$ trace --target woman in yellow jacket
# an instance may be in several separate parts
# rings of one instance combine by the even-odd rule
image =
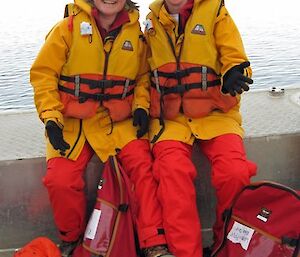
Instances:
[[[245,53],[239,33],[222,0],[155,0],[150,6],[151,11],[147,17],[145,24],[145,35],[149,48],[149,56],[148,61],[151,67],[151,84],[150,89],[151,95],[150,114],[152,118],[150,126],[150,136],[153,144],[153,154],[154,158],[153,173],[159,184],[157,192],[162,208],[164,227],[169,248],[176,257],[202,257],[201,228],[197,210],[194,183],[196,171],[191,159],[193,142],[196,142],[211,163],[212,184],[215,188],[217,197],[216,220],[214,227],[214,241],[216,246],[220,242],[222,235],[222,213],[227,208],[237,192],[250,181],[250,177],[256,173],[256,165],[247,159],[242,141],[243,131],[241,124],[241,116],[239,111],[240,94],[249,89],[248,84],[252,84],[250,64]]]
[[[144,38],[141,32],[138,20],[139,15],[136,6],[129,0],[75,0],[74,4],[67,6],[65,14],[66,18],[56,24],[47,36],[44,44],[31,68],[31,83],[34,89],[34,98],[38,114],[46,129],[47,143],[47,172],[43,181],[48,190],[50,201],[53,209],[55,222],[58,228],[61,245],[62,256],[69,256],[85,228],[85,214],[86,204],[83,175],[87,164],[95,152],[104,163],[111,155],[116,155],[135,186],[138,201],[139,211],[137,224],[141,247],[154,250],[162,255],[168,253],[165,246],[154,247],[166,244],[158,204],[153,189],[156,185],[151,172],[152,162],[148,139],[140,139],[148,130],[148,121],[149,96],[147,90],[148,81]]]

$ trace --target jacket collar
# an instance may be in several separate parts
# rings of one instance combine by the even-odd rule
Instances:
[[[116,18],[112,25],[111,26],[107,32],[104,28],[102,28],[99,17],[99,11],[95,8],[92,9],[92,14],[95,19],[97,26],[103,39],[105,38],[108,33],[120,27],[124,24],[130,22],[129,15],[127,11],[123,10],[117,14]]]

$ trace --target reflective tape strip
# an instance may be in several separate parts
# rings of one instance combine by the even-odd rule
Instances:
[[[125,98],[128,91],[129,86],[130,82],[130,80],[128,79],[126,79],[123,92],[122,95],[122,97],[120,98],[124,99]]]
[[[202,90],[207,90],[207,68],[206,66],[202,66]]]
[[[161,93],[160,89],[159,84],[158,72],[156,68],[153,72],[154,77],[155,81],[156,88],[159,93]]]
[[[75,76],[75,82],[74,80],[75,84],[74,95],[77,97],[79,97],[80,89],[80,76],[78,75]]]

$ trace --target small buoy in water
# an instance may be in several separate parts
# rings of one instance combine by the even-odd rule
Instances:
[[[284,95],[285,91],[284,88],[275,87],[271,87],[269,90],[269,92],[270,96],[275,97],[279,97],[283,95]]]

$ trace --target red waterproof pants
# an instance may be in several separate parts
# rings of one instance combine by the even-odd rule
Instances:
[[[68,241],[75,241],[84,233],[86,222],[86,199],[84,191],[85,183],[83,177],[87,165],[94,153],[93,149],[86,143],[78,159],[75,161],[63,158],[55,158],[48,160],[47,167],[47,172],[43,181],[48,190],[51,205],[53,209],[55,222],[58,228],[61,240]],[[139,210],[137,224],[142,248],[166,243],[165,236],[160,233],[162,226],[161,208],[156,196],[156,191],[157,185],[152,174],[152,157],[150,153],[150,148],[148,140],[134,140],[127,144],[118,154],[118,158],[129,177],[135,188]]]
[[[201,228],[197,209],[194,182],[197,172],[195,167],[191,160],[192,150],[191,146],[178,141],[167,140],[156,143],[153,149],[154,158],[153,173],[159,184],[157,195],[163,209],[163,224],[166,234],[166,238],[170,249],[176,257],[202,257]],[[210,140],[201,141],[197,141],[201,150],[208,158],[211,164],[211,177],[213,186],[215,187],[217,200],[216,217],[216,222],[214,226],[215,241],[219,241],[221,237],[222,221],[222,213],[230,204],[236,194],[244,186],[250,182],[250,177],[256,173],[256,165],[250,161],[247,160],[242,140],[239,136],[232,134],[226,134]]]

